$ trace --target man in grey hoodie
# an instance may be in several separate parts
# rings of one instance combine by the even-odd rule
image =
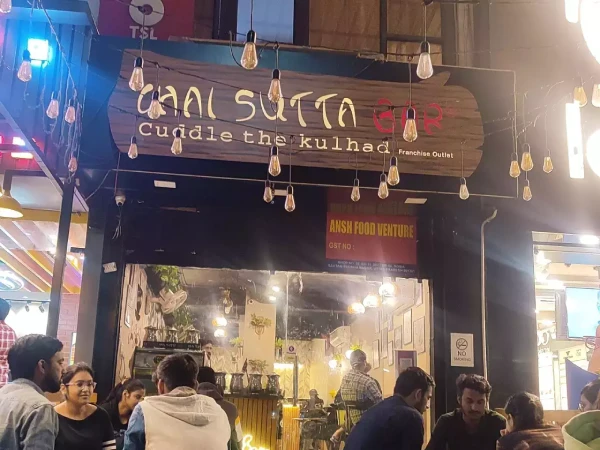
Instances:
[[[147,450],[182,449],[193,448],[201,442],[203,450],[226,450],[230,435],[230,427],[226,414],[213,398],[196,393],[198,365],[190,355],[179,353],[166,357],[159,365],[156,372],[157,388],[160,396],[148,397],[137,405],[132,414],[125,437],[124,450]]]

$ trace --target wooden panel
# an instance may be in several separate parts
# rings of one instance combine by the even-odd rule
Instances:
[[[408,62],[410,57],[402,55],[415,55],[419,53],[420,49],[420,43],[416,42],[388,41],[387,47],[388,51],[388,59],[392,61]],[[434,65],[442,65],[442,46],[437,44],[430,44],[432,61]],[[413,58],[413,63],[417,65],[418,57]]]
[[[417,113],[418,140],[412,143],[403,142],[400,132],[405,115],[409,91],[409,83],[385,82],[283,71],[282,80],[285,97],[279,104],[279,145],[283,163],[287,162],[290,135],[296,136],[294,165],[353,169],[356,157],[362,170],[381,171],[384,157],[389,161],[390,151],[381,140],[391,137],[393,121],[389,105],[397,105],[396,114],[398,149],[391,145],[391,150],[397,153],[402,173],[454,176],[461,176],[461,148],[464,152],[465,176],[469,177],[481,161],[483,138],[483,126],[476,99],[466,87],[446,85],[451,72],[440,72],[430,79],[417,82],[414,64],[412,100]],[[109,117],[114,141],[122,152],[128,152],[132,129],[138,115],[138,153],[175,157],[171,154],[172,135],[178,124],[177,110],[184,110],[181,120],[184,150],[180,157],[248,162],[264,164],[273,141],[275,115],[263,92],[268,86],[271,70],[257,69],[250,72],[233,66],[215,65],[172,58],[147,52],[145,56],[148,67],[154,61],[164,68],[161,73],[162,102],[166,113],[157,121],[148,120],[144,114],[148,107],[154,86],[148,84],[139,96],[130,90],[127,83],[136,50],[127,50],[123,57],[121,76],[110,100]],[[202,95],[202,110],[198,106],[192,87]],[[210,74],[215,81],[195,78],[193,74]],[[409,70],[403,64],[399,70]]]
[[[310,1],[310,8],[309,41],[311,46],[357,51],[369,51],[378,52],[380,43],[380,7],[380,0],[329,0],[327,1]]]
[[[300,448],[300,421],[293,419],[299,418],[300,414],[300,410],[299,406],[285,405],[283,407],[283,422],[282,445],[282,450],[295,450]]]
[[[213,21],[215,1],[213,0],[195,0],[195,9],[194,32],[194,38],[203,39],[211,39],[213,36]]]
[[[271,413],[277,410],[277,400],[273,399],[250,398],[229,397],[225,398],[236,405],[243,430],[244,436],[252,436],[251,447],[263,447],[268,450],[277,450],[277,420],[273,420]]]
[[[388,34],[419,36],[423,36],[423,4],[422,0],[388,0]],[[435,2],[427,7],[427,35],[430,37],[441,37],[441,8],[439,3]]]

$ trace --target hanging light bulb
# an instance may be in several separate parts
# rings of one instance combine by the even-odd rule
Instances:
[[[272,79],[268,93],[268,98],[270,102],[274,103],[278,103],[283,96],[282,94],[280,78],[280,72],[278,68],[273,71]]]
[[[77,159],[73,156],[71,156],[71,157],[68,164],[68,169],[70,173],[74,173],[77,171],[78,165]]]
[[[182,147],[181,128],[177,128],[175,131],[175,134],[173,142],[171,147],[171,151],[174,155],[178,155],[182,153],[183,148]]]
[[[76,112],[73,99],[69,100],[69,105],[66,111],[64,118],[65,122],[72,124],[75,122],[76,118]]]
[[[247,37],[240,63],[241,63],[242,67],[248,70],[252,70],[256,68],[258,64],[258,57],[256,49],[256,34],[252,29],[247,33]]]
[[[600,84],[596,83],[593,87],[592,100],[592,105],[596,107],[600,107]]]
[[[530,186],[529,180],[527,180],[527,183],[524,188],[523,193],[523,200],[528,201],[530,201],[532,198],[532,192]]]
[[[415,121],[416,114],[414,108],[409,107],[407,111],[407,115],[404,129],[403,136],[404,140],[408,142],[414,142],[418,136],[416,124],[416,119]]]
[[[267,180],[266,182],[265,180],[265,186],[264,190],[263,199],[266,203],[270,203],[273,201],[274,197],[274,192],[273,187],[271,182]]]
[[[355,177],[351,195],[351,199],[354,203],[359,201],[361,197],[360,192],[360,186],[359,179]]]
[[[296,209],[294,194],[294,190],[292,185],[287,186],[287,193],[285,203],[285,210],[288,212],[292,212]]]
[[[417,76],[422,79],[427,79],[433,76],[434,71],[433,70],[432,62],[430,52],[430,43],[424,40],[421,44],[420,54],[416,72]]]
[[[470,194],[467,185],[465,177],[461,177],[460,182],[459,196],[461,200],[466,200],[469,198]]]
[[[12,0],[0,0],[0,13],[3,14],[7,14],[11,12],[12,8]]]
[[[155,120],[159,118],[160,118],[162,112],[162,108],[160,104],[159,97],[159,93],[156,89],[153,93],[151,102],[150,107],[147,114],[148,114],[149,118]]]
[[[138,157],[138,151],[137,140],[136,136],[132,136],[130,146],[128,152],[128,156],[130,159],[134,159]]]
[[[132,91],[138,92],[142,90],[144,86],[143,63],[143,57],[137,57],[134,64],[134,68],[131,76],[129,82],[129,86]]]
[[[55,96],[54,92],[53,92],[48,106],[46,112],[47,117],[51,119],[55,119],[58,117],[59,113],[59,103]]]
[[[573,99],[574,97],[574,103],[578,104],[580,107],[584,107],[587,103],[588,102],[584,87],[582,86],[576,86],[574,90]]]
[[[509,175],[513,178],[517,178],[519,177],[521,172],[517,158],[519,157],[515,151],[512,156],[512,158],[510,166]]]
[[[400,181],[400,176],[399,171],[397,165],[397,157],[393,156],[390,161],[390,166],[387,178],[387,181],[389,185],[394,186],[398,185]]]
[[[281,172],[281,166],[278,154],[278,147],[276,146],[272,146],[271,151],[271,156],[270,158],[268,171],[271,176],[277,177]]]
[[[521,168],[523,171],[528,172],[532,170],[533,168],[533,161],[529,144],[525,144],[524,146],[524,150],[522,153],[521,164]]]
[[[386,199],[389,195],[389,191],[387,181],[387,177],[385,173],[382,173],[380,177],[380,182],[378,192],[378,197],[381,199]]]
[[[24,82],[29,82],[32,77],[32,73],[31,56],[30,51],[26,49],[23,53],[23,58],[17,74],[18,79]]]
[[[543,162],[543,171],[546,173],[551,173],[553,170],[553,163],[550,154],[546,155]]]

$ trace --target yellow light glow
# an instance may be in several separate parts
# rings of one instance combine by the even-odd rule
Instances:
[[[250,444],[253,440],[253,436],[248,434],[249,435],[245,435],[242,441],[242,450],[270,450],[264,447],[255,447]]]

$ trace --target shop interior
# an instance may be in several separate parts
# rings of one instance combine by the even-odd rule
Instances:
[[[227,397],[238,406],[246,440],[251,440],[248,446],[267,449],[324,449],[342,413],[330,408],[343,376],[350,369],[349,354],[357,348],[364,351],[372,368],[369,374],[379,382],[385,397],[391,395],[398,371],[405,366],[416,365],[431,372],[431,301],[428,281],[350,275],[188,268],[131,264],[126,266],[121,308],[116,381],[132,376],[145,380],[149,394],[153,391],[151,375],[159,361],[173,351],[186,351],[196,354],[200,364],[210,365],[214,369]],[[431,422],[428,414],[426,420],[428,430]]]
[[[578,408],[581,388],[588,382],[597,378],[600,370],[600,238],[596,236],[534,232],[535,287],[536,305],[539,382],[540,395],[545,410],[574,410]]]

